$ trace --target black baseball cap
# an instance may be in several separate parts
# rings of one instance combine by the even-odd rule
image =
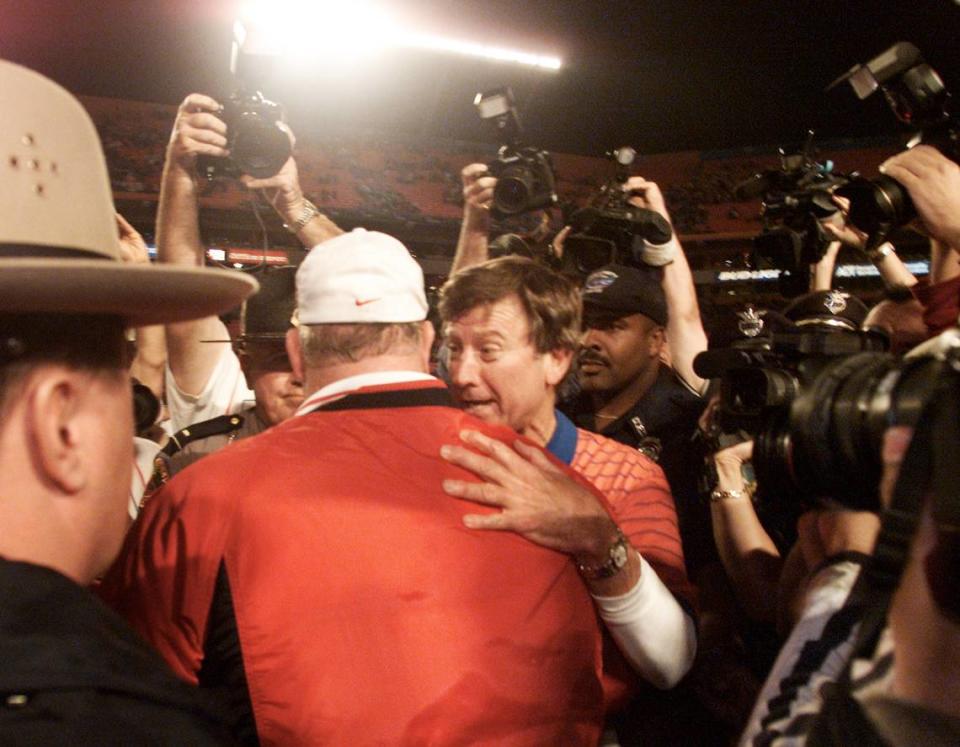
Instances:
[[[643,314],[662,327],[667,324],[667,305],[658,272],[628,266],[612,264],[604,267],[590,274],[584,283],[582,290],[582,299],[586,309],[600,309],[625,315],[634,314]]]

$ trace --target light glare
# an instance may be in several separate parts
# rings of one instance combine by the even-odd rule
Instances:
[[[525,65],[552,71],[560,70],[562,62],[557,56],[543,55],[424,33],[400,27],[382,5],[367,0],[248,0],[241,7],[240,19],[256,39],[257,46],[288,58],[322,57],[335,60],[352,61],[390,47],[402,47],[449,53]]]

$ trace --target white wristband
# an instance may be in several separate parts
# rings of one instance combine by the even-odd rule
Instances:
[[[644,263],[653,267],[661,267],[673,262],[676,255],[679,250],[679,245],[675,236],[671,236],[670,240],[664,244],[658,245],[644,241],[644,247],[641,258]]]

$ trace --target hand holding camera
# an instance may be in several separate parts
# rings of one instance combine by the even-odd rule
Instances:
[[[481,228],[486,231],[489,222],[489,212],[492,207],[497,180],[489,171],[486,164],[480,163],[472,163],[462,169],[461,174],[463,189],[465,220],[471,228]]]
[[[219,103],[211,97],[202,94],[194,93],[187,96],[179,107],[168,147],[167,168],[178,168],[192,177],[196,175],[197,160],[199,156],[207,156],[215,158],[229,158],[230,152],[227,146],[227,125],[215,115],[221,108]]]
[[[891,158],[880,167],[882,173],[894,179],[906,188],[918,215],[930,236],[952,247],[960,247],[960,167],[935,148],[927,145],[918,145]]]
[[[656,183],[639,176],[635,176],[628,179],[623,186],[624,191],[628,194],[630,204],[640,208],[648,209],[657,212],[670,223],[670,217],[661,190]]]
[[[300,185],[298,170],[295,159],[290,155],[275,175],[265,178],[257,178],[248,174],[244,174],[239,177],[240,182],[248,189],[258,189],[263,190],[266,197],[285,224],[294,224],[303,213],[304,209],[307,204]],[[295,143],[295,138],[292,132],[285,124],[281,124],[281,128],[286,132],[292,148]]]

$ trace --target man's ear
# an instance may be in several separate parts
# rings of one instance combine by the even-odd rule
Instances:
[[[430,357],[433,345],[436,335],[435,328],[430,320],[423,320],[420,324],[420,355],[423,365],[423,372],[430,372]]]
[[[301,342],[298,328],[291,328],[286,331],[285,343],[286,351],[294,377],[299,382],[304,383],[305,368]]]
[[[573,360],[574,351],[564,348],[557,348],[545,354],[545,373],[548,386],[557,387],[561,383],[569,370]]]
[[[62,492],[72,495],[82,490],[88,482],[90,466],[83,447],[82,412],[84,399],[82,383],[76,374],[64,370],[54,369],[40,374],[25,392],[27,426],[26,433],[29,448],[35,467],[42,478],[52,483]]]
[[[654,326],[648,334],[648,341],[650,357],[656,357],[660,356],[666,343],[666,329],[661,326]]]

